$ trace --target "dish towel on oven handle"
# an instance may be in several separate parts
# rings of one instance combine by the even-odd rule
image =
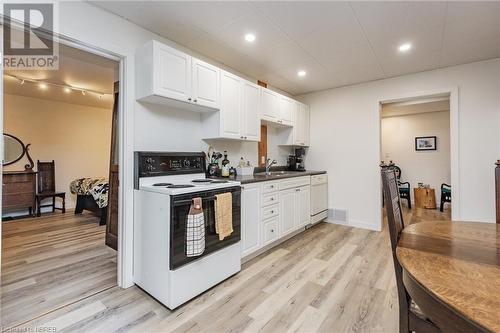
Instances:
[[[220,194],[216,194],[215,207],[216,233],[219,235],[219,240],[222,241],[226,237],[230,236],[233,232],[232,213],[232,192]]]
[[[193,199],[187,218],[186,231],[186,257],[194,257],[199,256],[203,254],[205,249],[205,227],[204,216],[202,206],[202,199],[199,197]]]

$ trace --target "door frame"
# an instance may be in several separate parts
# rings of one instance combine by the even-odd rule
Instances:
[[[459,90],[457,86],[452,87],[405,93],[389,96],[382,96],[377,98],[376,103],[376,113],[378,117],[378,121],[376,122],[378,139],[376,141],[378,154],[377,167],[382,159],[381,125],[382,105],[387,103],[402,102],[420,98],[441,96],[448,95],[450,102],[450,158],[451,180],[451,185],[453,189],[453,199],[451,203],[452,211],[451,219],[456,221],[461,219],[460,202],[460,169],[459,158],[460,154],[459,145],[460,141],[459,132],[459,95]],[[380,208],[382,205],[382,198],[381,191],[377,191],[376,198]],[[383,213],[381,208],[378,222],[379,230],[382,228]],[[380,189],[382,186],[382,181],[380,176],[380,172],[377,172],[377,177]]]
[[[118,128],[119,179],[118,204],[118,239],[117,262],[117,286],[127,288],[134,285],[133,278],[133,158],[134,136],[134,104],[131,98],[130,79],[126,76],[126,72],[133,72],[134,55],[133,51],[123,50],[116,52],[98,47],[54,32],[53,36],[54,42],[62,44],[119,62],[119,75]],[[1,104],[0,109],[0,124],[3,133],[3,99],[4,95],[2,78],[0,85]],[[4,148],[4,142],[0,139],[0,156],[3,156]],[[0,224],[0,266],[1,260],[2,222]],[[3,74],[3,55],[2,53],[0,68]],[[0,164],[0,171],[3,171],[3,165]],[[2,208],[0,204],[0,216],[2,213]],[[2,193],[0,187],[0,198]]]

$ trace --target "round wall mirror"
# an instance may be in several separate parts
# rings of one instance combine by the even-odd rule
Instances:
[[[20,160],[24,156],[26,152],[26,148],[22,141],[12,135],[3,133],[4,143],[4,160],[3,165],[9,165],[14,163]]]

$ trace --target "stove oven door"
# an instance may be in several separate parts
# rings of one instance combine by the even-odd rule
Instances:
[[[241,195],[240,186],[207,191],[171,196],[171,219],[170,223],[171,227],[170,242],[170,269],[174,270],[188,263],[199,259],[209,254],[236,243],[240,241],[241,229],[240,225],[241,203]],[[186,254],[186,226],[192,199],[201,196],[205,223],[205,249],[202,255],[195,257],[188,257]],[[232,198],[233,233],[221,241],[215,231],[215,195],[228,192],[232,192]]]

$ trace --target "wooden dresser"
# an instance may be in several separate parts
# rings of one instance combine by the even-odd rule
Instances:
[[[35,208],[36,180],[36,172],[29,170],[23,171],[7,171],[3,172],[2,206],[4,210],[11,209],[24,209],[28,208],[30,215],[34,214]]]

